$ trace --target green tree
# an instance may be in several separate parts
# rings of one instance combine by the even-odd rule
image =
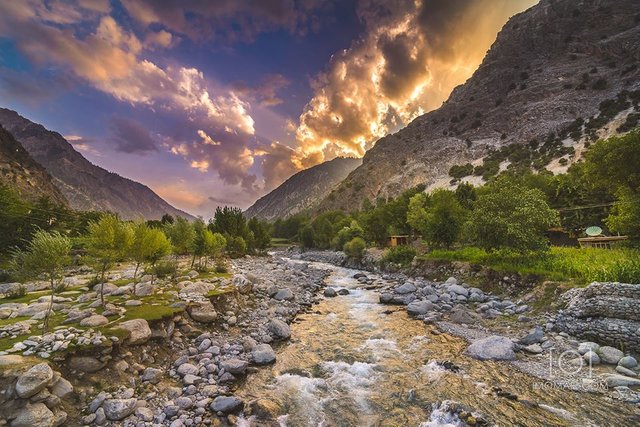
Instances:
[[[357,260],[361,260],[363,256],[366,249],[366,242],[360,237],[355,237],[344,245],[343,250],[347,256],[353,258]]]
[[[193,268],[197,258],[199,264],[202,257],[206,255],[206,246],[207,244],[206,239],[210,238],[212,234],[207,228],[203,220],[199,218],[194,221],[192,225],[194,233],[193,245],[191,251],[193,255],[191,264],[191,268]],[[205,235],[205,231],[209,232]]]
[[[466,215],[466,212],[459,202],[454,192],[440,189],[433,192],[428,200],[422,193],[415,196],[410,200],[409,209],[407,216],[409,224],[421,233],[424,239],[433,245],[449,247],[459,239]]]
[[[192,253],[195,237],[195,232],[191,223],[182,217],[177,217],[173,224],[169,223],[165,224],[165,232],[172,244],[176,255],[184,255]]]
[[[162,230],[149,227],[145,222],[139,222],[133,226],[133,239],[128,252],[129,257],[135,262],[134,279],[134,285],[133,292],[136,293],[137,279],[137,274],[141,265],[145,263],[149,263],[153,269],[158,261],[163,257],[169,254],[171,250],[171,245],[168,239]]]
[[[269,224],[265,221],[261,221],[255,217],[252,217],[248,222],[248,226],[249,230],[253,233],[253,243],[254,249],[263,250],[267,249],[271,242],[271,232]]]
[[[104,296],[104,289],[105,275],[108,270],[116,261],[125,257],[134,238],[134,233],[130,225],[121,221],[115,215],[104,215],[104,216],[97,221],[90,223],[88,227],[87,246],[87,253],[94,261],[98,267],[100,275],[100,296],[102,305],[105,305]]]
[[[640,242],[640,193],[637,193],[627,188],[622,188],[616,193],[618,198],[614,204],[613,208],[610,214],[606,219],[606,223],[610,230],[614,232],[627,235],[635,242]]]
[[[313,226],[314,238],[315,244],[318,248],[325,249],[329,248],[332,240],[334,236],[333,228],[330,221],[325,215],[321,215],[313,222]]]
[[[364,237],[364,231],[357,221],[352,220],[349,226],[344,227],[337,233],[336,240],[337,238],[336,248],[340,249],[343,248],[346,243],[352,240],[357,237],[362,238]]]
[[[300,242],[303,248],[311,248],[315,247],[315,233],[313,228],[309,223],[301,229],[300,234]]]
[[[227,242],[224,236],[220,233],[212,233],[210,239],[207,238],[207,245],[206,247],[207,251],[207,255],[212,257],[217,262],[222,258]]]
[[[64,277],[64,268],[71,263],[71,259],[69,255],[71,248],[71,243],[69,239],[56,231],[52,232],[48,232],[41,230],[37,230],[33,237],[24,250],[16,249],[13,251],[12,262],[12,269],[17,272],[18,277],[27,278],[33,278],[44,274],[49,282],[51,293],[48,307],[45,316],[43,326],[44,331],[48,330],[49,321],[52,310],[55,291],[61,283]]]
[[[247,245],[245,241],[242,237],[236,236],[238,237],[231,237],[227,239],[227,246],[226,248],[228,253],[233,257],[240,257],[245,255],[247,250]]]
[[[33,231],[28,219],[31,208],[30,203],[23,199],[18,193],[8,186],[0,184],[0,237],[0,252],[5,252],[15,246],[21,246],[29,238]]]
[[[472,242],[485,249],[510,248],[521,252],[546,250],[548,243],[545,232],[551,227],[558,224],[559,220],[557,211],[549,207],[544,195],[540,190],[528,188],[505,179],[500,178],[486,188],[474,204],[474,210],[469,221],[466,225],[468,234]]]
[[[468,210],[472,208],[473,203],[477,198],[477,193],[474,186],[468,183],[460,183],[456,189],[455,193],[459,203],[464,208]]]
[[[622,136],[615,136],[602,140],[591,146],[585,154],[584,168],[586,177],[596,186],[607,187],[613,194],[622,187],[636,191],[640,191],[640,144],[640,129],[636,129]]]

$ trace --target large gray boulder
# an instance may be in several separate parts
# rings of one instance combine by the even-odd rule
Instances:
[[[20,411],[15,419],[11,423],[11,427],[53,427],[55,424],[55,417],[52,411],[43,403],[37,403],[33,404],[28,404],[22,409]]]
[[[268,344],[259,344],[254,347],[251,353],[251,356],[254,363],[258,365],[264,365],[272,363],[276,361],[276,355],[272,347]]]
[[[544,337],[544,332],[541,327],[536,327],[531,329],[528,334],[519,340],[519,343],[525,346],[541,342]]]
[[[217,396],[210,405],[210,409],[214,412],[231,413],[240,411],[244,406],[243,401],[233,396]]]
[[[294,295],[292,291],[288,288],[284,288],[277,291],[277,293],[272,297],[275,299],[279,301],[287,300],[291,300],[294,299]]]
[[[617,365],[620,360],[624,357],[624,353],[620,350],[616,348],[608,346],[603,346],[598,349],[597,352],[601,359],[602,363],[608,364]]]
[[[467,289],[460,285],[456,284],[452,284],[447,287],[447,291],[450,293],[456,294],[457,295],[461,295],[465,297],[469,297],[469,292]]]
[[[408,313],[412,315],[423,315],[431,311],[436,310],[437,306],[428,300],[422,301],[414,301],[408,304],[406,308]]]
[[[104,363],[92,357],[88,356],[72,356],[68,362],[68,366],[70,369],[87,373],[90,373],[98,371],[106,365]]]
[[[286,339],[290,338],[291,334],[289,325],[288,325],[283,321],[279,319],[273,319],[268,323],[267,328],[274,338],[279,339]]]
[[[73,386],[69,381],[62,377],[60,377],[50,388],[51,393],[59,398],[63,398],[73,392]]]
[[[636,386],[640,386],[640,379],[628,377],[623,375],[614,374],[609,376],[605,379],[607,387],[611,388],[615,387],[624,386],[631,387]]]
[[[395,294],[400,294],[402,295],[410,293],[415,292],[417,289],[415,285],[411,283],[406,283],[394,289]]]
[[[144,319],[133,319],[128,321],[123,322],[118,325],[118,328],[126,330],[130,332],[128,339],[128,343],[132,345],[136,345],[145,343],[152,337],[152,333],[147,321]]]
[[[631,369],[635,368],[638,364],[637,360],[634,357],[630,356],[625,356],[620,359],[618,363],[621,366],[627,369]]]
[[[223,360],[219,365],[227,372],[234,374],[244,374],[248,365],[248,362],[241,359],[233,358],[231,359]]]
[[[466,354],[478,360],[515,360],[514,343],[509,339],[502,336],[496,335],[474,341],[466,350]]]
[[[217,318],[217,313],[214,308],[210,301],[205,301],[191,304],[188,308],[188,312],[192,319],[198,322],[203,323],[210,323],[214,322]]]
[[[80,321],[80,326],[87,327],[94,327],[101,326],[105,325],[109,323],[109,321],[105,316],[97,314],[84,318]]]
[[[103,409],[107,418],[112,421],[118,421],[123,419],[135,412],[137,401],[134,397],[129,399],[109,399],[105,400],[102,406]]]
[[[32,367],[18,378],[15,389],[19,397],[26,398],[33,396],[49,385],[53,379],[53,371],[47,363],[40,363]]]

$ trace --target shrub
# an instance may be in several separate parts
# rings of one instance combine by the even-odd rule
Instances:
[[[362,259],[366,248],[366,244],[364,240],[360,237],[355,237],[344,245],[343,249],[347,256],[358,260]]]
[[[464,165],[454,165],[450,168],[449,172],[449,176],[459,179],[474,174],[474,166],[470,163],[468,163]]]
[[[173,277],[176,275],[177,267],[177,263],[173,261],[164,261],[156,264],[152,269],[153,274],[157,276],[158,278]]]
[[[231,257],[241,257],[245,255],[247,249],[247,245],[245,241],[242,237],[229,237],[227,240],[227,251]]]
[[[5,298],[8,299],[17,299],[23,297],[27,294],[26,288],[21,284],[6,294]]]
[[[399,264],[405,266],[409,265],[412,261],[416,255],[416,251],[413,247],[404,245],[387,249],[384,256],[383,261],[386,262]]]

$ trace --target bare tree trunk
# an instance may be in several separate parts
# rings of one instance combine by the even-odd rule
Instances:
[[[101,274],[101,285],[100,289],[101,305],[104,306],[105,306],[104,294],[104,279],[106,267],[103,264],[103,266]]]
[[[140,264],[140,262],[137,262],[136,265],[133,278],[133,292],[134,296],[136,292],[137,278],[137,274]]]
[[[50,278],[51,293],[51,297],[50,300],[45,316],[43,324],[43,332],[47,332],[49,324],[49,319],[51,314],[54,296],[55,288],[54,279],[52,275]]]

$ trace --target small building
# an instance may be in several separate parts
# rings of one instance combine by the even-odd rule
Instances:
[[[581,248],[592,248],[611,249],[614,244],[628,239],[628,236],[595,236],[591,237],[577,238]]]
[[[408,245],[409,243],[409,236],[407,235],[391,235],[393,236],[389,236],[388,242],[388,246],[390,247],[394,247],[404,245]]]

